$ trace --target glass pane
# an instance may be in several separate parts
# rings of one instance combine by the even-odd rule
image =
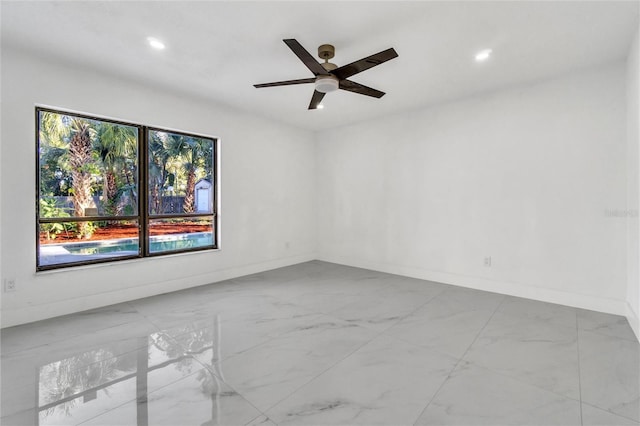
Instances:
[[[149,232],[150,237],[149,248],[150,253],[157,253],[171,251],[175,251],[207,247],[212,248],[215,244],[214,240],[213,217],[208,215],[208,217],[156,219],[150,221]]]
[[[39,217],[44,218],[63,218],[68,217],[137,215],[137,173],[138,128],[129,126],[46,111],[39,111]]]
[[[155,130],[150,130],[148,134],[149,144],[149,168],[148,172],[149,186],[149,214],[194,213],[213,213],[215,183],[213,179],[214,139],[198,137]]]
[[[139,244],[139,230],[137,221],[110,221],[108,222],[81,222],[75,223],[63,222],[40,224],[39,241],[40,245],[39,256],[39,266],[45,266],[83,262],[125,256],[136,256],[140,253]],[[89,239],[80,236],[91,234]]]

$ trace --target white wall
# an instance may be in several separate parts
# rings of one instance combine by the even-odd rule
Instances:
[[[639,171],[640,163],[640,110],[639,106],[640,94],[639,78],[640,74],[640,50],[639,33],[638,31],[630,48],[627,63],[627,168],[628,172],[627,187],[627,223],[628,227],[627,234],[627,261],[628,265],[627,272],[628,277],[627,296],[628,309],[627,317],[638,338],[640,339],[640,231],[638,213],[640,209],[640,175]]]
[[[619,64],[370,122],[331,130],[315,135],[219,106],[73,67],[49,63],[6,48],[2,51],[2,116],[0,167],[1,277],[17,279],[18,292],[2,294],[2,327],[202,284],[316,258],[574,306],[637,317],[640,284],[630,278],[638,261],[629,247],[637,249],[637,221],[607,216],[606,212],[633,208],[638,162],[625,163],[625,154],[638,147],[637,99],[626,95],[638,90],[637,39],[634,63],[632,48],[629,65]],[[123,262],[35,274],[34,181],[35,177],[34,104],[48,105],[137,122],[220,136],[222,143],[222,251]],[[483,267],[483,257],[492,256],[492,268]],[[635,225],[635,241],[626,237]]]
[[[620,314],[625,314],[626,282],[626,220],[606,216],[606,211],[626,208],[625,67],[621,62],[611,66],[387,118],[327,131],[318,134],[318,250],[320,259],[443,282]],[[492,267],[483,267],[484,256],[492,256]]]
[[[314,139],[310,133],[278,124],[206,102],[175,95],[74,67],[49,63],[2,47],[2,144],[1,181],[2,277],[17,279],[17,292],[2,294],[2,323],[3,327],[160,293],[213,282],[258,271],[315,259],[315,222],[313,189],[315,180]],[[221,137],[222,250],[69,269],[62,271],[35,273],[35,138],[34,107],[36,103],[142,123]]]

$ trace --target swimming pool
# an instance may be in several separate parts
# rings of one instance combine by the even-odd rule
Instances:
[[[179,234],[156,236],[150,237],[149,250],[152,253],[210,246],[213,244],[213,237],[211,232],[200,232],[202,233]],[[78,243],[62,244],[67,251],[74,254],[102,254],[120,252],[137,253],[138,249],[138,238],[126,239],[104,241],[95,241]]]
[[[75,243],[49,244],[40,246],[40,265],[51,265],[65,263],[71,263],[104,258],[127,256],[135,256],[139,254],[138,238],[126,238],[126,239],[91,241]],[[196,233],[164,235],[150,237],[149,246],[150,253],[159,253],[206,247],[210,247],[214,244],[212,232],[200,232]]]

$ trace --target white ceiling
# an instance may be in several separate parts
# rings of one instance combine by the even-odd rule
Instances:
[[[406,2],[388,1],[366,2],[263,2],[109,1],[10,2],[2,1],[2,43],[109,73],[204,98],[311,130],[330,128],[544,78],[625,58],[630,42],[638,27],[638,1],[592,1]],[[351,78],[355,81],[384,91],[388,94],[379,100],[343,91],[327,94],[323,110],[307,111],[314,85],[255,89],[252,84],[313,76],[283,42],[283,38],[295,38],[315,57],[318,45],[328,43],[336,46],[336,56],[332,61],[339,66],[391,47],[395,48],[400,57]],[[492,48],[494,53],[488,63],[474,63],[473,55],[482,48]],[[146,36],[154,36],[164,41],[168,47],[163,51],[153,51],[146,43]]]

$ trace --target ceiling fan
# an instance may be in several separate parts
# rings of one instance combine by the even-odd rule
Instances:
[[[391,48],[340,67],[328,61],[335,56],[335,47],[326,43],[318,47],[318,56],[326,62],[320,64],[296,39],[283,39],[284,43],[292,50],[314,75],[314,78],[291,80],[253,85],[257,88],[313,83],[316,85],[308,110],[317,109],[325,94],[340,89],[367,96],[381,98],[385,93],[347,79],[351,76],[381,64],[398,56],[397,52]]]

